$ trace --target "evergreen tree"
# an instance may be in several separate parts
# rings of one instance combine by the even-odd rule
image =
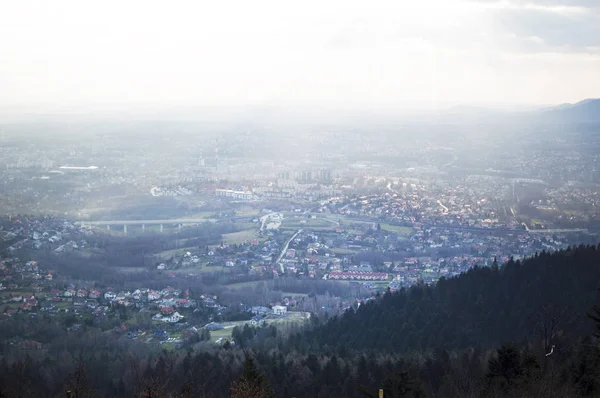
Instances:
[[[231,398],[270,398],[275,396],[271,386],[262,373],[258,371],[252,358],[248,355],[246,355],[243,371],[238,380],[234,381],[231,387]]]

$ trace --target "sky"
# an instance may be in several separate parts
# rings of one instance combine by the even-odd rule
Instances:
[[[427,109],[460,104],[478,105],[501,104],[556,104],[600,96],[600,0],[533,0],[529,1],[457,0],[389,0],[217,1],[177,1],[129,0],[93,2],[79,1],[20,1],[0,1],[0,107],[29,106],[75,106],[86,104],[127,107],[138,104],[193,105],[321,105],[397,109],[409,107]]]

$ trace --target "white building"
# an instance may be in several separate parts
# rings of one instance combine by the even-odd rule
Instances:
[[[239,200],[250,200],[254,197],[253,196],[252,192],[248,191],[240,191],[224,189],[216,189],[215,191],[215,195],[218,196],[224,197],[228,197]]]
[[[287,307],[283,306],[272,306],[273,314],[278,315],[283,315],[287,313]]]
[[[180,321],[183,317],[177,312],[176,312],[171,315],[162,319],[166,322],[172,323],[176,323]]]

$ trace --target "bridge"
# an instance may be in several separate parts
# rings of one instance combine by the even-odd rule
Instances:
[[[218,219],[194,218],[182,218],[178,219],[162,219],[140,220],[116,220],[94,221],[79,221],[75,222],[76,225],[85,226],[105,226],[109,231],[112,226],[123,226],[123,233],[127,235],[127,226],[140,225],[142,226],[142,231],[145,231],[146,225],[160,225],[160,232],[162,233],[165,224],[170,225],[178,225],[179,230],[181,230],[182,225],[191,224],[216,223]]]

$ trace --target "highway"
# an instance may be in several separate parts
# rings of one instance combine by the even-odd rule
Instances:
[[[183,218],[181,219],[165,219],[143,220],[117,220],[95,221],[78,221],[74,224],[79,225],[98,225],[102,226],[111,225],[147,225],[170,224],[198,224],[210,222],[210,223],[214,223],[218,221],[217,219],[206,219],[202,218],[198,219],[189,219]]]
[[[276,262],[278,264],[279,264],[282,275],[285,271],[283,265],[284,264],[280,264],[281,259],[282,259],[286,252],[288,248],[290,243],[296,236],[302,232],[302,229],[299,229],[286,243],[283,248],[283,249]]]

